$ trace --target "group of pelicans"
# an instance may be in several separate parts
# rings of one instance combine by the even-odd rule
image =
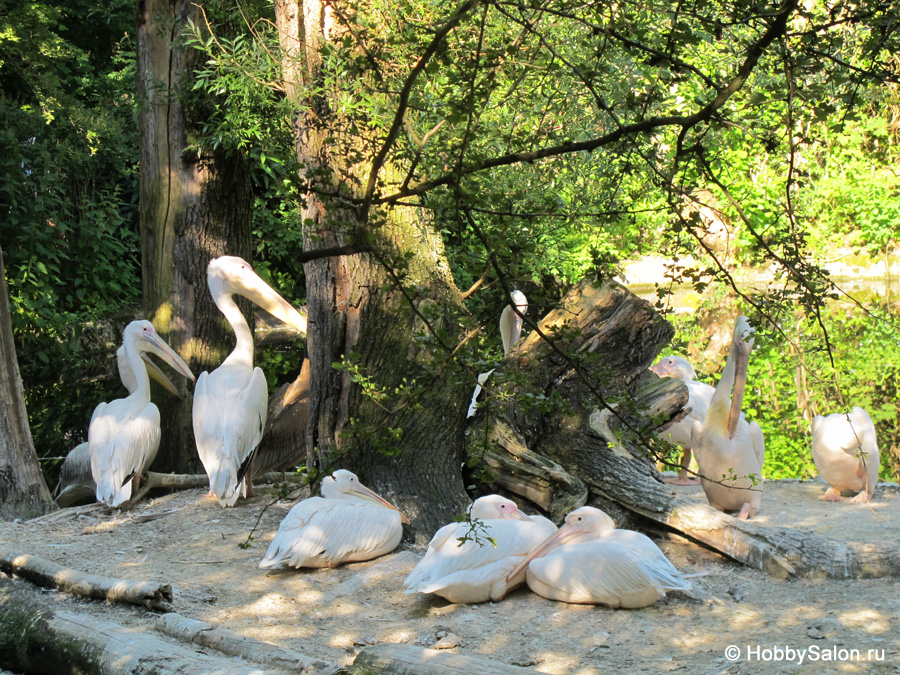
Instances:
[[[496,494],[476,499],[464,521],[446,525],[433,536],[425,555],[405,581],[407,592],[434,593],[454,602],[497,600],[523,582],[543,597],[569,602],[605,604],[614,607],[646,607],[673,590],[688,592],[692,587],[651,540],[636,532],[617,529],[608,515],[588,505],[571,512],[559,530],[544,516],[525,516],[512,501]],[[210,262],[207,274],[210,293],[235,332],[237,345],[218,369],[197,377],[193,399],[193,426],[198,453],[209,478],[210,492],[224,506],[232,506],[239,497],[251,494],[252,460],[266,421],[267,391],[264,373],[254,366],[251,330],[232,296],[241,294],[297,330],[306,331],[306,319],[258,277],[243,259],[225,255]],[[691,455],[697,460],[699,478],[711,506],[747,519],[760,509],[764,439],[760,427],[740,413],[754,333],[746,317],[737,317],[726,363],[717,387],[698,382],[692,365],[680,357],[668,356],[650,368],[659,376],[683,379],[690,397],[682,419],[663,433],[663,438],[684,448],[678,483],[687,484]],[[130,396],[98,405],[91,419],[87,443],[72,451],[63,468],[63,480],[88,458],[97,500],[116,508],[138,491],[140,476],[152,463],[160,442],[160,412],[150,400],[150,375],[174,392],[178,390],[146,356],[152,352],[183,376],[195,380],[186,363],[163,341],[149,321],[134,321],[126,327],[118,357],[120,374]],[[393,550],[399,544],[406,519],[397,508],[361,484],[353,473],[341,469],[322,479],[321,495],[296,504],[281,523],[260,567],[327,567],[375,558]],[[815,417],[811,427],[814,462],[829,486],[823,499],[835,501],[846,491],[860,493],[851,501],[864,502],[873,497],[880,459],[872,421],[860,407],[849,413]],[[500,320],[505,354],[519,338],[527,305],[524,294],[515,291]],[[478,394],[491,372],[481,375],[468,414],[475,414]]]

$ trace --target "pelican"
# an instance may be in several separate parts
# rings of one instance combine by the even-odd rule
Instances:
[[[338,470],[323,479],[321,489],[322,497],[311,497],[296,504],[282,521],[259,566],[263,569],[287,566],[293,567],[332,568],[344,563],[368,560],[385,554],[396,548],[402,538],[402,523],[410,524],[408,519],[394,506],[360,483],[356,475],[346,470]]]
[[[523,319],[521,315],[524,315],[527,311],[527,300],[524,294],[518,290],[513,290],[510,296],[512,302],[521,314],[517,314],[512,305],[505,306],[501,314],[500,323],[501,337],[503,345],[504,355],[507,355],[518,340],[522,330]]]
[[[761,429],[756,422],[748,423],[740,414],[746,382],[748,363],[754,340],[748,338],[753,332],[746,317],[740,315],[736,320],[732,340],[725,368],[711,400],[704,422],[695,421],[692,430],[692,446],[701,472],[701,483],[710,505],[721,511],[739,511],[737,518],[746,519],[756,514],[760,508],[761,489],[753,489],[752,475],[761,480],[765,448]]]
[[[526,579],[528,586],[536,593],[549,599],[581,604],[601,604],[613,607],[636,608],[651,605],[671,590],[690,591],[692,587],[651,540],[638,532],[616,529],[614,521],[601,510],[587,506],[571,512],[562,527],[554,533],[514,570],[511,575],[527,570]]]
[[[689,478],[687,471],[691,461],[691,439],[692,427],[695,421],[704,421],[707,413],[710,401],[715,390],[712,386],[696,380],[696,373],[690,362],[683,358],[669,355],[650,367],[651,371],[662,377],[670,377],[681,379],[686,385],[689,395],[687,406],[689,412],[682,420],[668,429],[663,435],[664,439],[682,447],[683,454],[678,477],[666,481],[679,485],[693,485],[700,481],[696,478]]]
[[[826,501],[842,501],[841,493],[845,491],[859,492],[850,501],[854,503],[867,503],[873,497],[877,482],[880,463],[880,457],[874,425],[866,411],[859,407],[854,407],[850,413],[835,413],[825,417],[817,415],[811,423],[813,460],[819,473],[830,486],[822,497]]]
[[[95,496],[96,486],[92,474],[89,444],[84,442],[72,449],[65,458],[61,467],[59,481],[54,491],[54,495],[59,506],[64,507]],[[118,370],[121,382],[130,394],[134,393],[138,385],[137,378],[128,362],[123,345],[119,347],[116,353]],[[181,399],[180,393],[174,384],[150,359],[146,353],[141,352],[140,355],[150,377],[158,382],[171,393]]]
[[[128,397],[107,403],[100,403],[94,411],[89,427],[88,440],[92,475],[96,485],[97,500],[114,508],[129,499],[139,486],[140,474],[149,467],[157,453],[160,439],[160,417],[158,409],[150,400],[149,376],[141,356],[141,352],[152,352],[164,360],[183,375],[193,381],[194,377],[187,365],[159,336],[150,321],[133,321],[125,329],[123,335],[123,349],[130,370],[136,381],[136,387]]]
[[[489,600],[498,601],[511,589],[525,581],[525,570],[507,580],[507,575],[515,568],[556,529],[552,522],[541,516],[525,516],[514,502],[498,495],[489,495],[475,500],[470,509],[470,521],[482,521],[481,525],[464,522],[452,523],[441,528],[433,537],[424,557],[405,580],[406,593],[434,593],[454,603],[475,603]]]
[[[238,294],[250,300],[286,323],[302,331],[306,330],[306,319],[263,281],[242,258],[230,256],[222,256],[210,262],[207,271],[208,286],[216,305],[229,322],[236,336],[236,347],[220,366],[211,373],[201,373],[195,386],[193,404],[193,427],[198,452],[210,481],[210,491],[222,506],[233,506],[238,497],[252,494],[249,467],[263,431],[267,415],[267,385],[262,369],[253,366],[253,340],[249,326],[232,296]]]

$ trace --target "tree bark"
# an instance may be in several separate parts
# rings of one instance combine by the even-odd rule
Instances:
[[[788,528],[767,527],[733,518],[710,507],[682,498],[662,481],[656,469],[652,433],[663,429],[687,402],[686,388],[678,379],[660,378],[646,371],[661,346],[671,338],[672,328],[644,302],[614,282],[598,288],[585,280],[568,294],[559,310],[550,313],[539,325],[540,332],[554,337],[558,352],[534,332],[511,353],[504,366],[491,376],[492,388],[508,387],[514,394],[481,406],[468,439],[470,452],[511,453],[506,439],[514,436],[525,449],[558,463],[563,473],[582,480],[593,494],[682,533],[734,559],[782,578],[792,576],[835,579],[900,576],[900,550],[895,543],[868,545],[846,544]],[[550,504],[572,500],[571,479],[547,486],[544,498]],[[536,407],[524,408],[522,401],[539,397],[557,401],[547,412]],[[529,495],[510,480],[504,485],[523,496]],[[556,520],[565,514],[550,507]],[[598,392],[608,404],[599,403]]]
[[[350,671],[356,675],[471,675],[476,673],[480,675],[521,675],[534,672],[533,670],[509,665],[483,657],[466,655],[417,647],[410,645],[384,643],[364,648],[356,657]]]
[[[39,465],[32,438],[25,405],[23,389],[15,350],[2,250],[0,249],[0,323],[0,519],[9,520],[16,518],[27,519],[40,515],[54,508],[52,499]]]
[[[189,364],[195,374],[219,366],[235,341],[207,289],[206,266],[211,259],[227,253],[250,260],[251,246],[250,226],[252,199],[248,169],[241,154],[197,150],[198,125],[204,121],[205,108],[184,98],[190,91],[190,73],[197,60],[196,53],[184,44],[182,33],[189,19],[204,25],[198,5],[188,0],[138,0],[138,72],[141,144],[140,200],[144,312],[164,338]],[[199,470],[200,464],[195,448],[191,420],[192,397],[185,382],[183,402],[158,401],[165,430],[154,468],[185,473]]]
[[[50,675],[205,675],[212,673],[219,675],[261,675],[268,672],[233,661],[206,655],[170,642],[165,642],[143,632],[84,615],[52,610],[49,604],[38,600],[30,593],[8,579],[0,579],[0,666],[17,672],[40,673]]]
[[[422,322],[422,314],[442,315],[442,327],[454,334],[465,312],[445,258],[440,235],[409,206],[375,214],[362,212],[334,200],[326,203],[320,195],[345,190],[360,196],[371,165],[348,165],[358,141],[340,125],[325,96],[299,101],[300,92],[319,79],[321,65],[319,50],[326,39],[325,3],[320,0],[277,0],[276,21],[284,54],[283,71],[287,94],[298,103],[294,124],[298,160],[305,167],[309,190],[304,220],[304,251],[363,244],[374,252],[328,257],[305,263],[309,315],[310,403],[306,436],[307,464],[328,471],[343,467],[356,471],[362,481],[393,501],[428,534],[461,512],[467,503],[461,472],[467,383],[440,373],[417,334],[426,334],[425,343],[435,335]],[[398,270],[402,260],[404,292],[387,269]],[[371,387],[387,395],[378,402],[365,392]],[[414,389],[415,405],[395,392]],[[351,369],[335,370],[334,363],[352,362]]]

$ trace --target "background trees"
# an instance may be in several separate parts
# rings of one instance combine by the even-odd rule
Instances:
[[[868,345],[885,368],[850,374],[840,360],[842,331],[829,331],[828,296],[837,293],[819,265],[847,231],[858,232],[858,246],[885,255],[897,231],[895,91],[897,42],[893,3],[756,5],[752,3],[566,3],[462,2],[453,7],[414,3],[339,5],[277,3],[279,12],[320,18],[296,33],[275,30],[265,8],[247,5],[244,24],[213,6],[206,7],[214,37],[197,16],[190,39],[203,56],[193,74],[201,121],[190,147],[245,156],[256,203],[253,226],[263,270],[309,293],[311,317],[322,332],[309,335],[319,410],[309,432],[309,450],[324,466],[345,456],[363,464],[375,448],[399,453],[399,459],[372,461],[369,470],[401,492],[401,476],[416,468],[416,446],[436,446],[412,432],[417,419],[455,439],[434,453],[461,461],[459,414],[447,425],[429,419],[416,405],[435,411],[439,399],[459,400],[500,352],[493,329],[511,286],[523,287],[537,316],[554,306],[566,286],[591,271],[612,275],[618,258],[654,251],[677,261],[670,274],[708,295],[711,288],[739,290],[741,299],[713,302],[753,314],[772,350],[758,352],[756,414],[775,423],[769,437],[784,439],[780,464],[803,472],[805,423],[789,403],[801,390],[825,412],[849,405],[837,393],[868,393],[882,413],[880,429],[890,429],[890,386],[873,383],[895,363],[896,339],[879,317],[891,315],[890,302],[854,311],[859,332],[846,332],[848,344]],[[51,301],[52,287],[20,294],[19,283],[54,284],[37,266],[49,257],[11,260],[13,303],[28,315],[56,317],[65,304]],[[41,363],[39,344],[72,343],[36,321],[34,330],[17,328],[23,364]],[[776,284],[754,289],[736,283],[737,264],[774,263]],[[134,266],[98,287],[130,289],[102,299],[119,307],[136,297]],[[682,351],[708,339],[717,318],[711,314],[705,326],[682,325]],[[330,246],[356,247],[367,252],[309,262],[302,279],[299,262]],[[729,235],[721,249],[706,234],[710,212]],[[133,208],[129,230],[101,240],[104,247],[134,241]],[[20,161],[7,165],[15,186],[33,180]],[[31,130],[9,139],[20,154],[29,150]],[[788,372],[780,361],[790,343],[797,359]],[[403,337],[381,342],[390,326],[403,326]],[[39,215],[28,226],[54,240]],[[290,372],[293,355],[281,355],[282,373]],[[704,372],[715,373],[719,362],[710,354]],[[135,258],[102,256],[118,267]],[[7,114],[24,109],[9,94]],[[463,299],[458,295],[481,279],[479,290]],[[66,391],[47,375],[45,390]],[[404,354],[403,369],[384,356]],[[800,367],[815,378],[793,381]],[[66,429],[86,428],[85,414]],[[295,52],[315,44],[314,31],[322,50]]]

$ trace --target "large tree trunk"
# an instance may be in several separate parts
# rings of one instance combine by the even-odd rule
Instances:
[[[504,368],[492,374],[491,388],[509,388],[515,395],[496,399],[481,407],[468,440],[471,452],[499,458],[524,452],[536,453],[559,464],[558,479],[538,486],[537,495],[557,520],[582,497],[576,479],[581,479],[593,495],[678,531],[737,560],[778,577],[794,576],[840,578],[900,576],[900,550],[895,543],[865,545],[846,544],[796,530],[763,526],[740,520],[680,496],[662,481],[655,467],[652,434],[660,420],[670,420],[687,402],[687,390],[678,379],[660,379],[646,370],[661,346],[671,338],[672,329],[649,305],[615,283],[598,288],[585,280],[568,294],[559,310],[550,313],[538,326],[545,335],[555,334],[555,348],[534,332],[509,355]],[[497,480],[512,491],[536,499],[520,488],[519,469],[507,469],[507,463],[493,462],[501,473]],[[521,401],[540,396],[557,397],[557,404],[542,409],[522,407]]]
[[[31,518],[42,514],[53,508],[52,499],[39,465],[33,444],[26,409],[13,336],[2,249],[0,249],[0,519]]]
[[[325,5],[319,0],[277,0],[276,15],[281,43],[285,53],[284,76],[288,95],[298,100],[295,130],[298,159],[307,172],[310,189],[304,217],[304,252],[360,246],[372,252],[325,257],[306,263],[309,326],[310,404],[306,437],[309,463],[327,471],[343,467],[355,470],[363,481],[395,501],[428,534],[460,512],[467,502],[461,472],[466,401],[469,384],[440,372],[428,353],[428,340],[416,342],[416,334],[435,337],[422,318],[440,316],[441,327],[454,334],[464,310],[445,259],[441,237],[412,208],[404,207],[381,213],[361,213],[332,200],[326,204],[318,195],[337,192],[337,187],[360,196],[370,167],[347,165],[355,144],[323,97],[300,102],[299,91],[319,78],[319,47],[325,39]],[[403,291],[386,269],[404,265]],[[387,395],[377,402],[367,394],[368,384]],[[345,360],[359,371],[333,368]],[[396,390],[415,390],[414,402]],[[361,387],[361,378],[372,378]]]
[[[198,151],[190,147],[196,138],[198,125],[204,121],[204,106],[186,103],[185,97],[190,91],[190,72],[198,57],[185,45],[181,34],[189,20],[204,25],[198,5],[187,0],[139,0],[137,6],[138,28],[138,76],[140,100],[141,162],[140,185],[144,312],[167,342],[186,359],[195,374],[218,366],[233,346],[234,338],[207,290],[206,273],[208,261],[223,254],[236,255],[249,260],[251,251],[250,225],[252,200],[248,170],[242,155]],[[192,397],[184,384],[185,399],[178,403],[163,399],[158,402],[165,428],[154,469],[184,472],[198,470],[200,465],[193,438],[191,419]]]

